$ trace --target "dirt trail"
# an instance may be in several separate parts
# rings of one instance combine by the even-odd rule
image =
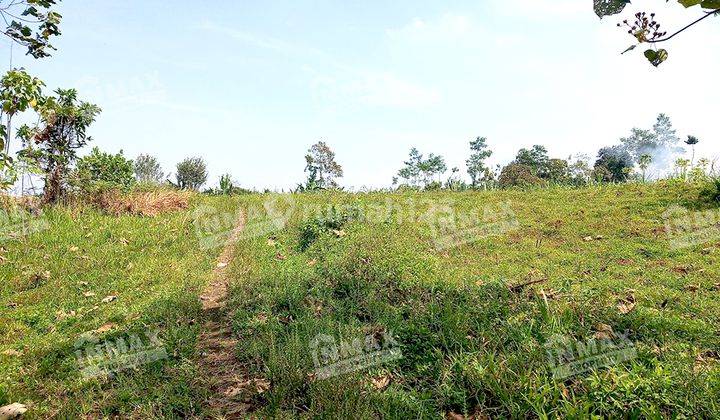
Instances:
[[[242,391],[251,387],[254,383],[248,379],[247,370],[235,357],[237,342],[232,333],[230,314],[226,307],[229,282],[227,268],[234,256],[234,245],[237,241],[245,225],[245,217],[242,213],[236,226],[229,238],[213,272],[212,279],[200,297],[205,315],[205,320],[200,334],[198,348],[200,356],[199,364],[201,376],[208,382],[212,395],[206,404],[215,418],[238,418],[248,411],[250,405],[243,401],[241,397]]]

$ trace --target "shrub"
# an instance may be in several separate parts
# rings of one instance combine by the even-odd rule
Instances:
[[[134,163],[135,176],[138,182],[153,184],[159,184],[163,182],[165,176],[158,161],[154,156],[141,154],[136,159]]]
[[[206,165],[202,158],[197,157],[193,158],[188,158],[177,164],[176,182],[175,186],[181,189],[186,189],[197,190],[207,181],[207,172]]]
[[[74,181],[81,190],[93,192],[99,189],[108,189],[119,188],[127,191],[135,182],[133,167],[133,161],[125,158],[122,151],[117,154],[112,154],[101,152],[96,146],[88,156],[79,159],[77,163],[77,168],[75,174]]]
[[[624,182],[628,179],[630,172],[634,166],[633,158],[625,148],[621,146],[614,146],[610,147],[605,147],[599,150],[598,154],[598,158],[594,166],[603,176],[603,180],[618,182]],[[610,179],[607,179],[610,173]]]
[[[532,173],[532,170],[529,166],[521,164],[511,163],[503,168],[499,178],[499,184],[501,188],[507,188],[515,186],[524,187],[539,185],[543,183],[543,181]]]
[[[704,187],[701,192],[701,198],[716,203],[720,203],[720,178],[715,178]]]
[[[303,223],[300,228],[300,250],[305,251],[324,233],[334,230],[340,230],[347,222],[359,219],[361,214],[359,209],[353,208],[337,210],[335,206],[331,206],[326,214],[319,214],[308,220]]]

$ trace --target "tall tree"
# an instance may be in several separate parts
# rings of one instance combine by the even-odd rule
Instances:
[[[515,159],[515,163],[529,167],[534,175],[541,176],[546,171],[549,160],[548,151],[543,145],[535,145],[529,150],[524,148],[520,149]]]
[[[398,177],[407,180],[413,186],[426,186],[437,176],[440,183],[440,176],[447,171],[447,166],[443,157],[439,155],[431,154],[426,158],[414,147],[410,151],[409,159],[403,163],[406,165],[398,172]]]
[[[320,141],[312,146],[305,157],[306,163],[305,171],[308,172],[308,180],[312,180],[319,188],[336,188],[338,185],[335,179],[343,177],[343,167],[337,163],[335,159],[335,154],[325,142]]]
[[[492,179],[492,172],[485,164],[485,160],[489,158],[493,152],[487,147],[487,138],[483,137],[477,137],[476,139],[470,142],[470,148],[472,152],[468,160],[466,161],[467,171],[471,179],[471,185],[476,188],[481,181],[488,181]]]
[[[652,159],[651,167],[658,172],[663,172],[668,170],[672,165],[678,155],[684,153],[684,149],[678,146],[680,141],[669,117],[664,114],[659,114],[651,130],[633,128],[630,136],[619,139],[623,145],[633,158],[633,162],[638,163],[641,156],[647,154],[651,155]]]
[[[410,184],[414,186],[418,186],[420,181],[421,166],[423,161],[423,155],[419,152],[417,148],[413,147],[410,151],[408,160],[404,162],[405,167],[402,168],[398,173],[398,177],[404,179],[408,180]]]
[[[40,116],[40,125],[34,129],[24,126],[17,133],[23,140],[26,147],[21,153],[25,156],[29,156],[35,159],[43,170],[46,176],[43,197],[43,201],[47,203],[55,203],[61,198],[65,190],[67,171],[76,158],[76,151],[93,139],[85,133],[102,109],[95,105],[78,99],[76,89],[57,89],[55,97],[42,98],[42,103],[37,106]]]

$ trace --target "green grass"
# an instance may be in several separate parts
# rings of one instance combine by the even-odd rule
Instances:
[[[0,406],[15,402],[29,405],[28,418],[60,417],[181,418],[206,416],[207,388],[197,367],[197,339],[203,319],[198,297],[208,280],[220,249],[204,250],[192,219],[197,206],[208,205],[232,219],[239,205],[247,210],[246,234],[236,246],[236,257],[229,268],[233,283],[230,305],[233,327],[239,338],[237,354],[254,379],[271,384],[264,392],[249,389],[236,397],[252,404],[256,416],[288,418],[443,418],[449,413],[519,418],[538,417],[717,418],[720,414],[720,335],[720,238],[674,251],[664,231],[663,213],[675,203],[696,211],[718,206],[697,200],[700,187],[674,182],[657,184],[509,191],[345,194],[323,193],[277,197],[262,195],[194,199],[192,210],[152,218],[108,216],[89,209],[56,208],[45,211],[48,230],[0,243]],[[157,329],[169,357],[104,379],[83,380],[75,355],[76,340],[110,322],[116,326],[98,337],[105,342]],[[600,323],[618,332],[627,331],[638,353],[632,360],[600,367],[565,380],[554,380],[544,345],[557,334],[583,342],[596,334]],[[327,379],[317,377],[311,342],[321,333],[348,342],[390,334],[397,341],[403,357]],[[434,224],[449,207],[469,221],[501,217],[505,204],[514,212],[516,223],[492,236],[475,237],[467,227],[458,230],[474,241],[438,250]],[[632,295],[635,306],[629,313],[620,313],[617,304]],[[264,218],[266,204],[272,211],[274,222]],[[100,301],[111,294],[119,298],[109,304]]]
[[[248,394],[261,416],[344,418],[441,418],[451,412],[467,415],[484,414],[493,417],[674,417],[711,418],[720,416],[720,372],[718,368],[720,301],[720,239],[675,251],[669,248],[662,215],[673,203],[700,210],[709,206],[698,201],[698,188],[676,183],[606,186],[581,189],[556,188],[532,191],[393,194],[314,194],[298,196],[293,215],[285,228],[237,243],[237,257],[230,268],[236,281],[232,292],[235,330],[241,337],[237,355],[252,368],[252,375],[270,381],[269,391]],[[553,379],[543,345],[557,333],[580,341],[593,337],[600,322],[628,333],[638,352],[633,360],[592,370],[564,381]],[[320,333],[352,341],[383,331],[392,332],[402,349],[402,359],[328,379],[315,378],[310,342]],[[489,206],[493,209],[508,201],[520,224],[516,229],[441,251],[433,246],[433,230],[421,219],[429,206],[446,203],[462,214]],[[626,315],[619,311],[618,302],[632,295],[636,307]],[[317,208],[334,203],[338,211],[313,218]],[[379,389],[371,384],[372,378],[391,378],[389,386]],[[264,197],[250,197],[245,206],[257,207]],[[511,287],[532,280],[544,280],[518,290]],[[356,214],[373,210],[369,221]],[[389,203],[387,214],[376,211]]]
[[[28,405],[28,418],[113,417],[183,417],[202,414],[204,391],[196,370],[195,351],[201,313],[198,297],[207,282],[220,248],[206,251],[199,245],[191,210],[149,218],[127,216],[111,217],[90,209],[53,208],[42,215],[49,228],[22,238],[3,241],[0,298],[0,405],[18,402]],[[98,337],[102,340],[126,339],[132,334],[140,335],[149,329],[159,329],[168,358],[134,369],[123,371],[108,379],[83,380],[75,356],[75,343],[83,333],[95,330],[110,322],[116,327]],[[234,213],[238,200],[223,198],[197,198],[192,205],[209,204],[223,211]],[[102,298],[113,295],[119,297],[113,303],[101,303]],[[85,292],[93,292],[94,296],[84,297]],[[11,350],[22,355],[8,355]]]

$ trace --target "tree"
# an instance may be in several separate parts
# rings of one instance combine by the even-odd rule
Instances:
[[[420,165],[420,172],[422,176],[424,184],[427,186],[434,178],[436,176],[438,177],[437,181],[439,184],[440,180],[439,177],[448,170],[445,161],[443,157],[439,155],[435,155],[431,153],[426,160],[423,161]]]
[[[515,186],[526,187],[543,184],[543,181],[532,172],[532,168],[526,165],[517,163],[510,163],[502,169],[499,179],[499,186],[502,188],[507,188]]]
[[[470,148],[473,153],[472,153],[467,161],[466,160],[467,172],[471,179],[471,185],[476,188],[480,182],[492,180],[493,174],[489,168],[485,164],[485,160],[491,156],[493,152],[487,147],[487,139],[484,137],[477,137],[475,140],[470,142]]]
[[[343,168],[335,160],[335,154],[324,141],[320,141],[312,146],[305,157],[306,163],[305,171],[308,172],[308,180],[307,185],[314,184],[319,188],[337,188],[336,178],[343,178]]]
[[[570,182],[571,175],[568,162],[563,159],[550,159],[546,165],[545,170],[542,174],[542,178],[554,183],[559,184],[564,184]]]
[[[573,185],[586,185],[591,180],[593,173],[593,169],[589,166],[590,157],[584,154],[577,154],[574,158],[576,160],[569,165],[570,180]],[[568,160],[572,160],[573,156],[570,156]]]
[[[14,42],[27,48],[27,54],[37,59],[50,56],[48,50],[56,50],[50,43],[51,37],[60,35],[59,26],[62,16],[52,9],[60,0],[0,0],[0,16],[8,26],[3,33]]]
[[[86,133],[87,129],[95,120],[101,109],[96,105],[78,100],[76,89],[59,89],[54,92],[58,96],[43,98],[37,106],[40,117],[40,122],[38,126],[32,129],[27,126],[21,127],[18,131],[18,136],[22,138],[25,147],[20,154],[36,160],[45,173],[45,181],[43,199],[44,203],[56,203],[65,193],[67,171],[76,159],[76,151],[92,140]]]
[[[541,145],[535,145],[529,150],[524,148],[519,150],[514,163],[526,166],[530,168],[534,176],[541,176],[546,172],[549,159],[547,149]]]
[[[21,69],[8,71],[0,81],[0,173],[2,177],[0,189],[4,189],[14,183],[16,179],[15,172],[11,168],[13,161],[10,152],[12,121],[14,116],[36,106],[42,97],[42,90],[44,83],[40,80],[31,76]],[[4,116],[6,123],[2,122]]]
[[[605,147],[599,150],[597,159],[594,166],[597,173],[604,173],[603,180],[615,182],[622,182],[626,181],[633,166],[633,159],[624,146],[616,145],[617,146]]]
[[[694,163],[695,151],[695,145],[699,143],[699,139],[695,136],[689,135],[687,139],[684,143],[692,147],[692,152],[691,165],[695,164]]]
[[[105,186],[115,188],[129,189],[135,182],[133,166],[133,161],[125,158],[122,150],[116,154],[101,152],[96,146],[87,157],[78,158],[76,172],[76,181],[80,187],[86,190],[98,186]]]
[[[206,165],[203,159],[199,157],[195,157],[193,158],[187,158],[177,164],[176,171],[176,187],[182,189],[198,190],[206,182],[208,173],[207,172]]]
[[[652,166],[656,171],[661,172],[669,168],[674,160],[676,155],[683,153],[685,150],[678,146],[680,139],[672,125],[670,118],[664,114],[659,114],[657,118],[656,122],[651,130],[633,128],[630,136],[621,138],[620,141],[632,157],[634,162],[638,163],[641,156],[647,154],[651,155],[652,159]]]
[[[142,154],[134,160],[134,168],[135,176],[137,181],[143,183],[159,184],[162,183],[166,176],[163,171],[158,160],[154,156]]]
[[[413,147],[410,151],[408,160],[404,162],[405,167],[401,169],[398,173],[398,177],[404,179],[408,180],[411,185],[415,186],[419,186],[420,177],[420,173],[421,167],[423,160],[423,155],[419,152],[417,148]]]
[[[661,25],[657,21],[655,13],[639,12],[634,15],[634,20],[631,24],[627,18],[616,26],[625,27],[636,42],[628,48],[623,53],[633,50],[640,44],[649,44],[654,47],[644,51],[644,55],[652,65],[657,67],[669,57],[666,49],[657,49],[656,45],[669,41],[674,37],[711,16],[716,16],[720,14],[720,0],[678,0],[678,3],[685,7],[699,6],[704,9],[700,17],[684,27],[669,35],[666,31],[661,31]],[[600,18],[621,13],[627,4],[631,4],[631,0],[593,0],[595,11]]]
[[[646,171],[649,166],[652,162],[652,156],[649,154],[643,154],[638,160],[639,167],[641,168],[642,172],[642,179],[644,183],[646,180]]]
[[[439,176],[447,171],[447,166],[443,157],[438,155],[431,154],[426,158],[414,147],[410,151],[409,160],[404,162],[405,166],[398,173],[398,177],[407,180],[413,186],[420,186],[427,187],[434,177],[438,177],[437,182],[440,182]]]

